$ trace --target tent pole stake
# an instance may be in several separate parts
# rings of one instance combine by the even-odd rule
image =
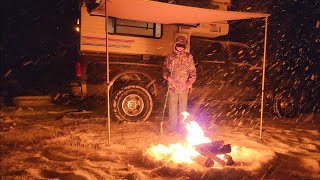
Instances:
[[[109,0],[105,0],[105,26],[106,48],[106,65],[107,83],[107,102],[106,100],[107,108],[107,119],[108,137],[108,145],[111,145],[111,140],[110,119],[110,85],[109,68],[109,60],[108,43],[108,19],[107,2]]]
[[[260,139],[262,139],[262,129],[263,119],[264,97],[265,78],[265,72],[266,60],[266,56],[267,40],[267,35],[268,21],[268,17],[266,17],[265,20],[265,28],[264,45],[264,49],[263,64],[262,81],[262,85],[261,102],[261,107],[260,124]]]

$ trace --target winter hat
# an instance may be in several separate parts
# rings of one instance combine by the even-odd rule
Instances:
[[[188,43],[188,41],[186,37],[180,35],[178,36],[177,36],[176,40],[176,44],[180,44],[186,46]]]

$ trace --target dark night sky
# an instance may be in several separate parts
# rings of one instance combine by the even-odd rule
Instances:
[[[72,78],[73,70],[73,64],[77,58],[75,54],[76,52],[78,40],[77,33],[74,29],[78,13],[78,7],[79,1],[75,0],[6,0],[1,4],[2,19],[3,23],[1,44],[3,51],[1,58],[1,78],[10,79],[22,79],[26,82],[39,82],[42,84],[47,81],[53,81],[59,84]],[[319,58],[316,53],[319,49],[319,29],[315,28],[316,19],[320,19],[320,2],[317,0],[272,0],[268,1],[262,0],[245,0],[247,1],[234,0],[231,9],[240,11],[272,13],[269,20],[268,47],[268,61],[274,63],[279,63],[280,69],[288,69],[287,66],[292,66],[296,69],[303,69],[308,65],[313,72],[319,72],[320,67]],[[232,22],[230,29],[230,34],[227,38],[245,41],[253,46],[256,45],[261,45],[263,37],[263,21],[248,21]],[[56,74],[65,74],[63,78],[57,78]],[[15,69],[8,75],[7,73],[9,69]],[[252,28],[258,30],[252,32]],[[283,67],[283,61],[287,62]],[[35,87],[40,84],[34,84]]]
[[[22,87],[37,87],[40,89],[34,93],[48,93],[48,89],[64,84],[72,78],[74,68],[73,64],[78,56],[75,55],[78,42],[78,34],[74,29],[78,14],[78,1],[74,0],[57,0],[53,1],[47,0],[35,0],[37,1],[25,0],[20,1],[16,0],[10,1],[6,0],[3,4],[3,19],[4,25],[2,31],[2,40],[4,55],[1,60],[1,76],[2,80],[20,81],[18,84]],[[63,76],[59,78],[58,74]],[[48,84],[52,84],[49,88]],[[11,73],[6,73],[11,70]]]
[[[62,40],[64,41],[71,40],[72,32],[75,22],[77,14],[76,0],[59,0],[53,1],[47,0],[43,0],[29,1],[31,0],[17,1],[5,1],[5,6],[4,15],[5,27],[4,31],[5,35],[5,41],[6,45],[9,45],[9,50],[17,54],[21,54],[25,55],[26,53],[35,54],[44,49],[45,44],[52,45]]]
[[[285,62],[284,66],[294,67],[293,69],[285,67],[281,67],[280,69],[285,71],[290,70],[298,72],[302,70],[302,74],[307,73],[303,71],[308,65],[310,68],[309,74],[317,72],[319,73],[320,65],[319,53],[320,49],[319,45],[320,41],[320,29],[316,29],[316,21],[320,19],[320,1],[312,0],[305,0],[299,1],[289,0],[277,1],[279,0],[263,1],[248,0],[245,2],[234,1],[234,6],[238,9],[253,12],[263,12],[270,13],[268,29],[268,61],[274,63],[281,63]],[[252,31],[248,30],[257,24],[251,23],[247,23],[250,25],[234,26],[234,31],[240,32],[244,28],[248,27],[246,33],[233,33],[239,38],[250,39],[249,42],[256,39],[251,37],[259,37],[261,39],[263,35],[262,31]],[[260,23],[262,27],[263,29],[263,24]]]

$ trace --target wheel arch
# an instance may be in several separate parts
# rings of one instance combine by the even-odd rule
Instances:
[[[110,87],[115,87],[113,86],[119,82],[123,82],[125,81],[128,83],[136,81],[141,81],[146,80],[149,82],[145,83],[144,82],[145,87],[149,92],[151,95],[156,96],[158,95],[158,88],[155,82],[156,82],[156,79],[145,73],[144,73],[137,71],[126,71],[128,72],[123,72],[118,74],[111,79],[110,82]]]

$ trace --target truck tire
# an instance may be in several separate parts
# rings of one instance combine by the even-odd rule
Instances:
[[[151,96],[149,92],[144,88],[140,86],[135,85],[131,85],[122,88],[117,92],[112,102],[112,109],[113,113],[118,120],[119,121],[146,121],[149,117],[153,109],[153,101]]]
[[[294,117],[298,112],[298,103],[297,99],[292,93],[284,92],[285,93],[280,93],[275,96],[274,98],[273,105],[273,109],[274,113],[280,117]]]

